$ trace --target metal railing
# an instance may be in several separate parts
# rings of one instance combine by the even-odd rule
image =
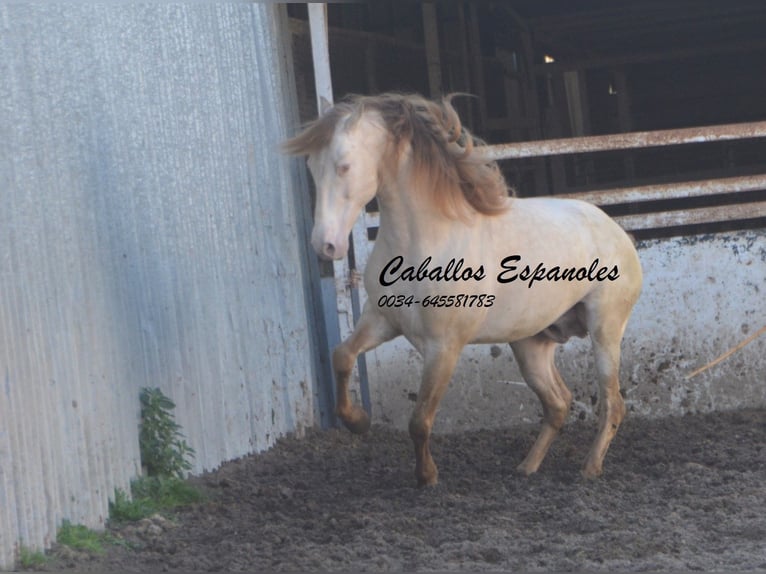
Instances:
[[[640,204],[652,201],[676,200],[672,207],[649,209],[642,213],[613,216],[623,227],[631,231],[758,219],[766,217],[766,200],[740,202],[740,193],[766,190],[766,173],[695,181],[664,183],[641,186],[623,187],[587,192],[559,194],[555,196],[581,199],[603,207],[618,204],[631,204],[641,210]],[[676,129],[554,139],[491,145],[482,149],[482,154],[492,160],[503,160],[560,155],[649,148],[653,147],[740,140],[766,137],[766,121]],[[733,203],[723,200],[722,204],[697,207],[683,206],[683,199],[730,195]]]

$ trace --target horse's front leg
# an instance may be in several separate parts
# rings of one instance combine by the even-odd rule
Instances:
[[[422,380],[415,408],[410,421],[409,428],[410,435],[413,441],[416,459],[416,477],[419,486],[426,486],[435,485],[438,481],[438,470],[431,455],[429,445],[431,431],[438,405],[447,387],[461,351],[463,345],[445,345],[441,344],[424,352],[424,364]]]
[[[336,414],[350,431],[356,434],[362,434],[369,430],[370,420],[363,408],[352,403],[349,394],[349,382],[357,356],[395,337],[399,334],[382,315],[377,312],[368,302],[351,336],[335,348],[332,358],[332,362],[336,380],[337,395],[336,402]]]

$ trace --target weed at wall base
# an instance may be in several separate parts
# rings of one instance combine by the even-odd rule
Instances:
[[[103,554],[104,548],[105,534],[94,531],[81,524],[73,524],[65,520],[62,524],[58,531],[57,537],[57,541],[60,545],[69,547],[74,550],[86,552],[93,554]]]
[[[201,493],[182,479],[191,468],[190,458],[194,457],[194,450],[186,442],[172,412],[175,406],[172,400],[163,394],[159,388],[142,388],[139,396],[141,407],[141,421],[139,435],[139,444],[142,465],[147,474],[131,482],[130,494],[120,489],[115,491],[114,501],[110,505],[110,520],[118,522],[132,522],[185,505],[201,501],[203,497]]]
[[[191,468],[190,458],[194,458],[195,452],[186,442],[180,430],[180,426],[175,421],[172,411],[175,407],[173,401],[162,393],[159,388],[143,388],[140,393],[141,413],[141,421],[139,437],[141,460],[149,476],[174,476],[182,479]]]
[[[117,522],[134,522],[158,513],[166,512],[185,505],[203,501],[204,497],[199,491],[184,481],[176,477],[141,477],[131,483],[131,497],[121,490],[115,491],[115,500],[110,505],[110,520]]]
[[[26,570],[37,569],[48,562],[48,557],[43,552],[32,550],[23,545],[19,547],[18,563],[21,568]]]

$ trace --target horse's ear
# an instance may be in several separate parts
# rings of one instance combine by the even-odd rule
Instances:
[[[320,115],[324,115],[327,112],[332,108],[332,104],[323,96],[320,96]]]

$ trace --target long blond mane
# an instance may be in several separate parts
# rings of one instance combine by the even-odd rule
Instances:
[[[398,163],[407,149],[411,150],[413,190],[421,190],[429,196],[435,206],[450,217],[460,217],[472,209],[486,215],[500,214],[508,208],[508,196],[512,194],[496,163],[485,159],[477,151],[484,143],[475,138],[463,128],[449,96],[439,101],[428,100],[420,96],[390,93],[376,96],[349,96],[312,122],[298,135],[284,143],[283,150],[294,155],[308,155],[329,145],[340,121],[345,121],[349,127],[367,111],[376,111],[390,135],[393,151],[385,161]]]

